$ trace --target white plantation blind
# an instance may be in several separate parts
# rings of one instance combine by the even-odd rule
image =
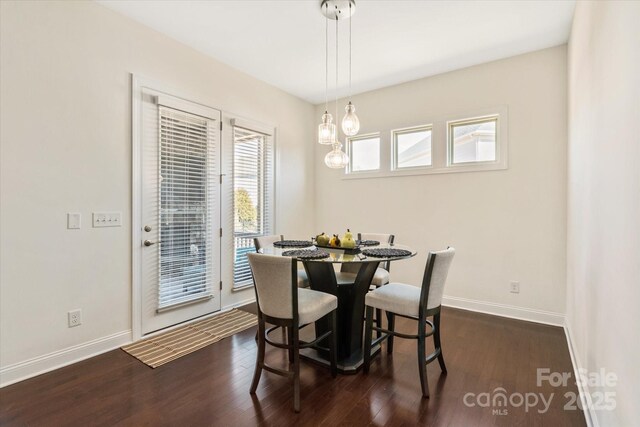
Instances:
[[[218,184],[215,143],[217,121],[164,106],[159,106],[158,112],[160,152],[159,159],[159,226],[159,274],[158,311],[199,299],[212,297],[214,266],[213,250],[214,234],[212,216]]]
[[[266,134],[234,125],[233,130],[234,149],[233,154],[234,226],[234,287],[244,286],[252,283],[252,277],[246,253],[255,251],[253,239],[258,236],[273,234],[273,201],[274,187],[273,150],[271,138]]]

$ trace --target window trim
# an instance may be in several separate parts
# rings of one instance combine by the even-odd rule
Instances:
[[[265,217],[263,225],[264,229],[262,233],[255,233],[255,237],[265,235],[274,234],[276,203],[275,191],[276,175],[276,162],[275,129],[250,120],[235,118],[230,119],[230,132],[231,144],[229,169],[230,173],[231,198],[230,205],[230,220],[231,254],[231,273],[230,280],[232,293],[253,287],[252,279],[236,282],[235,278],[236,256],[235,242],[236,238],[235,225],[235,128],[262,135],[264,147],[262,153],[262,169],[260,178],[264,187],[263,192],[260,196],[260,204],[263,211],[261,215]],[[270,199],[268,204],[269,208],[265,210],[265,197]]]
[[[378,173],[382,170],[383,163],[381,153],[383,144],[380,132],[372,132],[374,133],[361,134],[346,138],[345,145],[346,153],[349,157],[349,161],[347,166],[345,169],[345,174],[352,175],[356,175]],[[352,144],[354,141],[371,139],[378,137],[378,152],[379,158],[378,167],[375,169],[371,169],[355,171],[352,170],[353,155],[352,154]]]
[[[419,171],[433,168],[434,164],[433,147],[433,137],[434,133],[433,124],[425,124],[416,126],[393,129],[391,131],[390,141],[391,145],[391,172],[408,171]],[[421,131],[431,131],[431,163],[428,165],[404,167],[398,167],[398,159],[397,136],[401,134],[415,133]]]
[[[495,114],[478,117],[447,121],[446,127],[447,131],[446,141],[447,147],[447,167],[455,167],[475,165],[497,164],[500,160],[500,142],[501,138],[500,123],[500,119],[499,114]],[[454,154],[453,127],[460,126],[491,122],[491,121],[495,121],[495,127],[496,131],[495,140],[495,160],[477,161],[455,163],[453,160]]]
[[[346,167],[342,175],[343,180],[355,179],[397,177],[450,173],[490,171],[495,171],[508,169],[508,108],[505,104],[453,114],[449,114],[437,117],[432,120],[427,120],[423,117],[419,122],[432,124],[432,166],[424,167],[393,169],[393,156],[394,144],[393,131],[421,127],[405,122],[391,128],[383,128],[376,132],[365,133],[361,136],[380,135],[381,155],[381,167],[377,170],[357,172],[349,172]],[[471,119],[492,116],[498,117],[498,124],[496,142],[496,161],[452,164],[448,165],[448,146],[447,123],[470,120]]]

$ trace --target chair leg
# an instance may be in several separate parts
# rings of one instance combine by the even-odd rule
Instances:
[[[446,375],[447,371],[442,351],[440,335],[440,313],[439,313],[434,316],[434,342],[436,351],[439,350],[440,352],[438,356],[438,361],[442,371]]]
[[[418,342],[417,346],[418,360],[419,375],[421,384],[422,392],[424,398],[428,398],[429,396],[428,384],[426,372],[426,351],[425,347],[426,341],[426,323],[424,318],[420,318],[418,326]]]
[[[290,336],[292,337],[290,344],[293,349],[293,364],[294,378],[293,376],[294,384],[294,410],[296,413],[300,412],[300,368],[299,347],[300,343],[299,338],[299,329],[298,325],[294,325],[290,328],[292,332],[291,332]]]
[[[253,379],[250,390],[250,394],[255,394],[261,375],[264,364],[265,350],[265,324],[264,320],[259,318],[258,323],[258,332],[257,336],[258,342],[258,353],[257,353],[255,369]]]
[[[365,323],[365,339],[363,348],[364,356],[364,362],[363,371],[365,374],[369,372],[371,357],[372,332],[373,320],[373,307],[367,306],[366,305]]]
[[[330,340],[330,352],[331,374],[334,379],[337,375],[337,314],[335,309],[330,314],[331,333]]]
[[[286,327],[287,331],[287,343],[289,347],[288,350],[288,357],[289,363],[293,363],[294,353],[293,344],[292,346],[293,338],[293,331],[294,327]]]
[[[386,313],[388,324],[388,330],[393,332],[395,329],[395,317],[394,313],[390,312],[387,311]],[[387,353],[389,354],[393,354],[393,349],[394,337],[391,333],[387,339]]]
[[[376,315],[375,322],[377,327],[380,328],[382,327],[382,310],[380,309],[376,309]],[[376,331],[376,337],[379,338],[381,337],[382,333],[380,330]]]

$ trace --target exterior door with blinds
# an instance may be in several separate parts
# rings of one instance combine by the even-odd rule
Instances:
[[[142,96],[142,145],[141,156],[142,166],[141,259],[142,335],[207,314],[220,310],[220,111],[144,88]]]

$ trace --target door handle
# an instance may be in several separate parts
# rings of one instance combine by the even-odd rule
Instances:
[[[153,242],[149,240],[144,240],[144,243],[143,241],[144,246],[151,246],[157,243],[162,243],[160,242]]]

